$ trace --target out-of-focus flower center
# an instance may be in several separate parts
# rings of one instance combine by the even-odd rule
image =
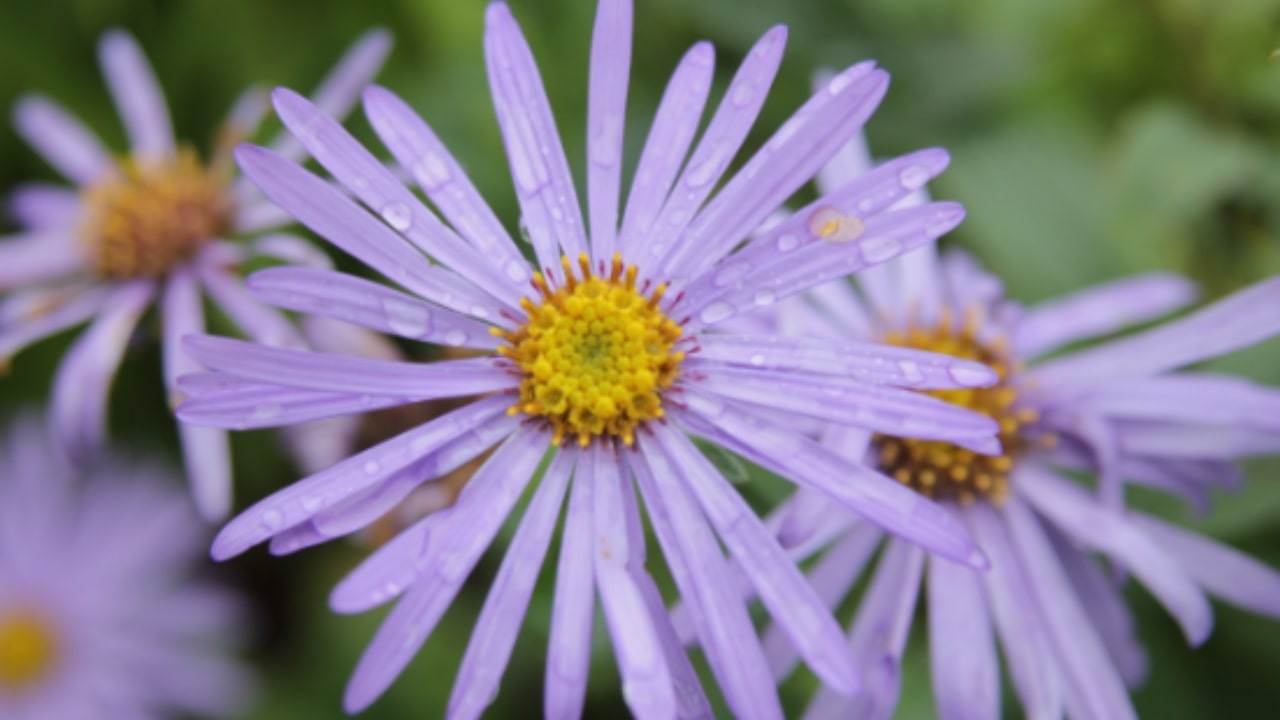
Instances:
[[[43,616],[32,611],[20,609],[11,611],[0,611],[0,692],[15,692],[27,689],[39,683],[53,668],[57,654],[57,639]]]
[[[1016,407],[1017,394],[1010,382],[1010,375],[1017,370],[1001,340],[985,342],[977,337],[976,314],[967,314],[963,323],[957,324],[951,312],[944,312],[935,326],[912,324],[904,331],[891,331],[881,339],[887,344],[941,353],[983,363],[991,367],[999,376],[999,382],[989,387],[929,391],[930,395],[991,417],[999,424],[998,438],[1003,448],[1002,456],[986,456],[945,442],[876,435],[872,442],[880,468],[900,482],[930,498],[956,501],[967,504],[981,498],[998,506],[1008,494],[1008,474],[1017,455],[1029,446],[1022,431],[1039,417],[1034,409]]]
[[[83,191],[87,210],[81,229],[96,271],[103,278],[162,277],[175,265],[188,259],[205,243],[223,233],[229,225],[231,207],[224,174],[206,169],[193,151],[184,149],[175,157],[162,160],[128,159],[121,163],[119,171]]]
[[[552,288],[540,273],[533,278],[542,300],[537,304],[527,299],[522,302],[529,320],[514,332],[494,331],[509,343],[498,351],[514,361],[524,376],[519,388],[519,402],[509,412],[521,412],[550,421],[557,445],[566,435],[576,436],[583,447],[595,436],[616,437],[631,445],[637,426],[663,416],[662,392],[672,385],[684,353],[674,349],[682,333],[681,326],[667,317],[658,307],[666,285],[659,285],[646,297],[636,286],[636,267],[625,266],[616,254],[606,275],[594,275],[585,254],[579,257],[580,278],[574,276],[569,258],[561,258],[567,280],[560,288]]]

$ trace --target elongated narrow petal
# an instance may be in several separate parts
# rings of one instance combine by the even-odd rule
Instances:
[[[35,229],[70,228],[77,224],[80,214],[80,197],[73,191],[62,186],[37,182],[30,182],[20,185],[10,193],[7,202],[7,209],[17,224],[26,229]]]
[[[364,709],[386,690],[429,636],[476,563],[520,497],[550,440],[545,432],[525,428],[511,436],[472,478],[449,511],[450,522],[466,532],[445,533],[439,540],[428,545],[422,563],[429,575],[414,585],[388,616],[360,660],[344,695],[344,708],[353,713]]]
[[[240,279],[219,268],[207,266],[200,269],[199,277],[202,284],[216,304],[239,328],[242,333],[259,344],[271,347],[306,349],[308,345],[295,325],[277,308],[264,304],[250,294]]]
[[[1083,408],[1112,418],[1142,420],[1170,423],[1216,424],[1274,432],[1280,432],[1280,390],[1260,386],[1247,380],[1227,375],[1197,373],[1153,377],[1102,385],[1072,403],[1072,408]]]
[[[588,173],[587,178],[588,210],[592,257],[600,258],[612,256],[616,243],[625,114],[630,65],[633,11],[631,0],[605,0],[599,4],[593,35],[589,71],[587,138]]]
[[[197,373],[180,376],[178,386],[187,398],[177,407],[177,416],[185,423],[206,427],[241,430],[259,428],[295,426],[301,423],[357,414],[414,402],[416,398],[406,395],[374,395],[299,389],[233,379],[223,373]]]
[[[224,559],[237,555],[284,529],[307,521],[324,508],[341,502],[346,498],[378,483],[391,474],[469,430],[500,415],[509,403],[501,397],[481,400],[359,453],[336,465],[302,480],[259,502],[229,522],[216,537],[211,551],[215,558]]]
[[[492,3],[486,12],[485,57],[495,109],[502,132],[525,226],[532,241],[541,268],[557,268],[560,253],[574,258],[588,250],[581,212],[563,148],[542,82],[531,52],[517,24],[504,3]]]
[[[19,134],[56,170],[77,185],[88,185],[100,179],[114,167],[114,162],[95,134],[57,104],[40,95],[27,95],[20,99],[14,108],[14,125]]]
[[[490,326],[463,315],[430,304],[386,286],[343,273],[306,268],[273,268],[256,272],[246,282],[255,296],[265,301],[294,311],[316,314],[355,323],[376,331],[442,345],[494,349],[501,342],[488,331]]]
[[[701,349],[691,361],[714,361],[740,367],[752,367],[767,370],[795,370],[824,375],[848,376],[868,383],[925,389],[986,386],[996,383],[997,377],[991,369],[982,364],[935,353],[868,343],[823,341],[802,337],[793,337],[708,334],[699,338]]]
[[[477,718],[497,693],[501,677],[507,665],[559,516],[570,474],[573,469],[573,455],[560,452],[546,472],[519,526],[489,591],[464,655],[449,703],[449,716],[459,718]]]
[[[738,718],[783,718],[782,710],[765,658],[742,600],[729,577],[727,563],[694,499],[675,475],[674,470],[661,454],[640,453],[630,460],[655,530],[670,568],[691,615],[700,641],[730,707]]]
[[[165,98],[152,69],[141,49],[131,35],[123,31],[113,30],[104,35],[99,46],[99,58],[105,78],[129,138],[132,151],[138,155],[154,160],[171,157],[175,151],[175,142]]]
[[[979,575],[972,569],[941,559],[932,559],[929,564],[928,601],[933,684],[940,718],[946,720],[993,719],[1000,718],[999,668],[989,615]]]
[[[84,268],[85,260],[72,230],[57,229],[23,234],[0,239],[0,291],[31,285],[71,274]]]
[[[1126,278],[1094,287],[1032,307],[1018,324],[1013,339],[1014,346],[1021,356],[1031,357],[1052,351],[1072,342],[1104,336],[1125,328],[1153,320],[1186,306],[1197,298],[1198,292],[1193,282],[1176,275],[1154,273]]]
[[[714,63],[714,49],[708,42],[695,45],[685,54],[668,84],[658,108],[636,170],[627,201],[617,249],[629,258],[643,252],[641,244],[648,240],[694,137],[707,100]]]
[[[58,368],[54,381],[51,419],[58,438],[69,455],[78,463],[87,462],[101,450],[106,432],[106,412],[112,380],[122,359],[130,336],[155,293],[154,285],[148,281],[134,281],[115,290],[89,328],[67,353]]]
[[[548,648],[544,697],[544,712],[548,720],[575,720],[581,716],[585,698],[590,661],[591,640],[594,603],[594,574],[592,549],[594,492],[592,484],[576,475],[567,511],[557,569]],[[576,455],[575,451],[567,450],[563,454]]]
[[[87,321],[102,309],[104,303],[111,292],[111,288],[98,287],[91,289],[39,289],[8,295],[0,321],[0,367],[6,366],[10,358],[28,346],[61,331]]]

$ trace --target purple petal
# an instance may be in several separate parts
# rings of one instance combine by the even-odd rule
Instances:
[[[86,263],[81,244],[74,231],[62,230],[52,230],[11,236],[0,241],[0,290],[6,290],[34,285],[84,270]]]
[[[700,349],[688,359],[699,362],[713,361],[718,365],[757,368],[768,370],[791,370],[824,375],[848,376],[867,383],[926,389],[945,389],[989,386],[998,381],[997,375],[985,365],[940,354],[873,343],[834,341],[820,338],[737,335],[705,334],[698,337]]]
[[[309,241],[297,236],[283,233],[276,233],[253,238],[247,245],[252,257],[267,257],[284,261],[289,264],[315,269],[328,270],[334,268],[330,257]]]
[[[336,318],[381,332],[442,345],[492,349],[500,345],[501,340],[490,333],[488,325],[430,304],[391,288],[340,272],[302,268],[271,268],[256,272],[246,281],[250,289],[261,300],[291,310]]]
[[[967,253],[961,250],[951,248],[941,257],[941,269],[944,277],[948,297],[954,307],[985,307],[995,304],[1002,298],[1004,293],[1003,284],[999,278],[989,273]]]
[[[987,596],[1006,660],[1006,666],[1017,690],[1027,717],[1040,718],[1057,718],[1062,716],[1062,700],[1056,660],[1050,638],[1036,609],[1034,592],[1002,522],[993,509],[980,503],[964,511],[963,515],[974,536],[990,559],[990,568],[984,576]]]
[[[1019,357],[1031,357],[1050,352],[1070,343],[1110,334],[1129,327],[1154,320],[1188,305],[1197,299],[1198,291],[1194,283],[1180,276],[1162,273],[1152,273],[1122,279],[1099,285],[1028,308],[1012,336],[1012,346]]]
[[[1274,433],[1280,432],[1280,391],[1232,376],[1204,373],[1180,373],[1174,375],[1145,378],[1105,384],[1072,402],[1072,408],[1083,406],[1085,411],[1125,420],[1143,420],[1167,423],[1219,424],[1264,430]]]
[[[548,648],[544,697],[544,711],[547,720],[575,720],[581,716],[585,698],[590,661],[594,598],[592,484],[575,477],[565,521],[557,569]],[[558,454],[570,458],[577,457],[579,451],[563,448]]]
[[[178,386],[188,398],[177,409],[177,416],[186,424],[237,430],[288,426],[342,416],[348,416],[415,402],[415,397],[403,395],[373,395],[296,389],[238,379],[225,373],[193,373],[179,377]]]
[[[687,329],[694,330],[719,323],[739,313],[766,306],[835,278],[851,274],[867,267],[882,263],[930,242],[952,230],[964,217],[964,209],[956,203],[933,203],[877,215],[866,220],[864,233],[856,241],[845,243],[814,243],[791,252],[787,257],[760,271],[755,281],[738,288],[729,287],[704,299],[700,307],[689,306],[682,308],[693,314]]]
[[[550,442],[547,431],[525,428],[518,431],[492,455],[462,490],[455,504],[442,513],[448,513],[443,524],[457,529],[441,528],[440,541],[428,544],[419,562],[423,574],[388,616],[363,655],[348,685],[343,706],[350,714],[365,709],[387,689],[429,636],[474,567],[518,501]]]
[[[1120,677],[1078,599],[1035,515],[1017,496],[1008,499],[1003,509],[1011,543],[1017,552],[1027,576],[1028,584],[1035,596],[1035,605],[1052,641],[1063,681],[1067,712],[1073,717],[1137,718]]]
[[[1120,449],[1127,453],[1185,460],[1228,461],[1250,456],[1272,454],[1280,451],[1280,438],[1275,431],[1261,431],[1254,428],[1195,423],[1135,422],[1116,423],[1117,441]]]
[[[56,227],[69,228],[77,224],[81,209],[81,200],[78,194],[62,186],[44,183],[30,182],[19,186],[10,193],[7,204],[10,214],[17,224],[25,229],[51,229]]]
[[[934,553],[977,567],[985,567],[985,558],[961,525],[949,512],[915,492],[861,464],[848,462],[809,439],[776,426],[736,405],[689,393],[689,410],[671,414],[696,434],[723,446],[801,486],[819,491],[887,531],[921,545]]]
[[[898,539],[890,539],[879,561],[879,566],[863,599],[849,636],[849,643],[862,668],[865,689],[861,695],[849,698],[824,687],[815,696],[804,716],[806,720],[862,717],[886,720],[892,716],[900,694],[901,660],[915,613],[925,555],[921,549]]]
[[[574,458],[572,453],[559,453],[544,475],[519,525],[490,588],[463,657],[448,705],[448,715],[453,718],[478,718],[498,692],[500,681],[508,663],[559,516]]]
[[[850,593],[882,537],[880,530],[870,524],[860,523],[838,540],[807,573],[807,579],[826,608],[833,612]],[[790,675],[799,659],[794,646],[781,625],[774,624],[765,632],[762,643],[775,679],[780,682]]]
[[[815,213],[836,210],[845,216],[864,220],[891,208],[910,192],[915,184],[936,176],[949,165],[949,155],[939,148],[917,152],[887,163],[809,204],[786,219],[748,241],[745,247],[726,258],[714,271],[703,274],[687,288],[681,306],[691,311],[703,307],[708,297],[723,292],[726,287],[744,288],[771,274],[773,268],[801,247],[820,246],[827,242],[813,234],[809,227]]]
[[[125,31],[111,30],[104,35],[99,45],[99,61],[108,86],[129,138],[131,150],[136,155],[153,160],[172,157],[175,152],[175,141],[166,102],[153,70],[135,39]]]
[[[323,509],[377,484],[393,473],[483,423],[491,421],[504,412],[510,402],[504,398],[492,397],[477,401],[357,454],[334,466],[301,480],[261,501],[228,523],[214,540],[212,552],[215,559],[224,560],[239,554],[286,528],[308,521]]]
[[[1095,550],[1105,552],[1122,563],[1153,593],[1178,621],[1191,645],[1200,645],[1212,631],[1213,617],[1209,603],[1197,586],[1162,549],[1120,515],[1101,506],[1081,488],[1032,465],[1023,463],[1012,482],[1034,507],[1078,543]]]
[[[614,253],[616,241],[627,89],[630,66],[633,10],[631,0],[605,0],[598,5],[589,64],[587,167],[587,188],[592,258],[608,258]]]
[[[475,358],[426,364],[378,360],[282,348],[265,347],[245,341],[206,335],[185,338],[184,347],[193,358],[208,368],[225,372],[240,378],[275,384],[288,388],[318,390],[355,394],[365,393],[429,399],[435,397],[456,397],[491,392],[516,386],[520,380],[490,358]]]
[[[232,501],[232,476],[229,444],[226,432],[218,429],[197,427],[179,423],[178,428],[183,451],[184,465],[197,511],[205,520],[216,521],[223,519],[230,512]],[[165,383],[171,406],[175,407],[183,400],[176,378],[199,367],[181,350],[180,340],[183,336],[204,331],[203,307],[196,279],[188,268],[177,268],[169,273],[160,302],[160,312],[163,335],[163,352]]]
[[[408,170],[429,199],[461,236],[502,269],[509,281],[518,286],[524,286],[530,278],[531,271],[528,262],[520,253],[503,226],[457,162],[426,123],[401,99],[385,88],[371,85],[364,93],[365,111],[373,128],[402,167]]]
[[[618,241],[618,249],[626,257],[640,257],[642,252],[638,244],[648,240],[695,135],[707,99],[714,62],[714,49],[709,43],[701,42],[696,44],[685,54],[668,84],[658,108],[636,170],[626,205],[622,229]]]
[[[84,322],[98,313],[114,288],[98,286],[85,289],[40,288],[25,292],[9,294],[4,303],[4,312],[0,316],[0,367],[6,366],[10,358],[28,346],[61,331]]]
[[[97,181],[114,168],[114,162],[95,134],[60,106],[40,95],[26,95],[19,100],[14,109],[14,126],[20,136],[56,170],[68,179],[81,186],[87,186]]]
[[[931,670],[939,717],[944,720],[995,719],[1000,717],[1000,673],[989,615],[980,576],[972,569],[940,558],[932,558],[929,564],[928,594]]]
[[[1247,610],[1273,618],[1280,617],[1280,573],[1249,556],[1217,542],[1143,514],[1133,514],[1130,519],[1160,547],[1166,550],[1193,579],[1211,593]]]
[[[236,204],[232,221],[232,227],[237,233],[248,234],[281,228],[292,223],[295,219],[288,212],[271,201],[255,197],[255,199],[247,200]]]
[[[155,293],[155,286],[149,281],[133,281],[114,290],[87,331],[72,345],[59,365],[54,379],[51,418],[57,437],[63,448],[76,463],[88,462],[101,448],[106,432],[108,398],[113,379],[127,347],[128,340]]]
[[[663,455],[639,452],[630,456],[629,460],[642,492],[654,530],[681,595],[686,603],[700,642],[730,708],[737,718],[783,718],[782,709],[764,656],[742,599],[728,573],[728,565],[698,506]]]
[[[522,213],[522,221],[527,229],[541,268],[558,269],[560,253],[575,258],[588,250],[574,184],[538,69],[525,39],[506,5],[497,1],[489,5],[486,13],[485,56],[491,91]]]
[[[451,231],[389,170],[335,121],[321,112],[303,97],[285,88],[278,88],[272,95],[274,105],[283,122],[294,133],[320,164],[369,208],[380,215],[385,222],[425,253],[513,309],[519,307],[520,290],[486,258]]]
[[[241,145],[236,152],[237,159],[244,172],[273,200],[289,211],[302,223],[386,277],[427,299],[460,312],[478,317],[492,316],[496,321],[500,308],[488,294],[443,268],[431,266],[428,259],[408,245],[386,225],[377,220],[332,186],[298,166],[265,149],[250,145]]]
[[[351,112],[362,91],[380,70],[392,46],[392,36],[387,30],[377,29],[362,34],[339,60],[311,95],[317,108],[326,115],[342,119]],[[272,143],[272,148],[285,157],[298,162],[305,158],[306,151],[293,135],[283,131]]]
[[[722,541],[747,574],[775,621],[785,628],[807,663],[825,684],[840,692],[853,695],[860,688],[857,673],[840,637],[840,629],[827,607],[754,512],[682,432],[671,428],[655,428],[654,439],[661,450],[651,447],[649,438],[641,438],[642,450],[651,456],[663,451],[680,478],[687,482]]]
[[[1097,630],[1099,637],[1125,684],[1132,689],[1144,683],[1148,673],[1148,657],[1137,635],[1136,622],[1124,596],[1124,589],[1113,573],[1107,573],[1099,562],[1077,549],[1059,532],[1046,527],[1046,531],[1061,564],[1082,606],[1088,608],[1089,616]]]
[[[888,75],[862,62],[841,73],[800,108],[723,188],[690,225],[682,237],[686,241],[675,249],[664,268],[678,276],[696,278],[717,262],[812,177],[831,154],[865,123],[887,91]]]
[[[621,463],[612,449],[597,447],[586,449],[578,471],[580,480],[593,485],[593,536],[595,578],[605,618],[612,638],[627,705],[637,718],[669,718],[675,715],[675,699],[669,670],[643,596],[628,568],[632,555],[622,496]]]
[[[1058,395],[1071,387],[1086,387],[1103,379],[1114,380],[1155,374],[1218,356],[1249,346],[1280,332],[1280,313],[1273,312],[1280,302],[1280,278],[1273,278],[1254,285],[1186,316],[1151,329],[1104,345],[1047,362],[1035,368],[1029,375],[1036,378],[1039,387],[1050,388]]]
[[[779,67],[785,46],[787,32],[784,26],[776,26],[764,34],[751,50],[731,81],[718,107],[662,209],[646,242],[650,256],[663,263],[655,267],[671,267],[667,260],[685,244],[677,241],[704,202],[716,186],[739,149],[758,115]]]
[[[956,442],[979,436],[994,436],[999,426],[989,417],[921,393],[841,378],[807,376],[792,372],[720,368],[695,382],[700,391],[772,410],[778,410],[891,435]]]

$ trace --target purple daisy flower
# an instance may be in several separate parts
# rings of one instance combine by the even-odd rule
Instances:
[[[980,363],[870,344],[803,344],[780,337],[715,334],[707,330],[733,316],[927,244],[961,220],[961,207],[943,202],[891,213],[888,208],[945,167],[948,155],[937,149],[912,154],[824,196],[801,217],[742,244],[752,229],[804,184],[869,117],[886,90],[888,76],[870,63],[855,64],[821,89],[731,178],[723,178],[763,103],[783,53],[784,28],[773,28],[750,51],[700,140],[689,154],[711,84],[712,48],[698,43],[680,62],[658,111],[621,218],[618,206],[632,14],[628,0],[606,0],[599,5],[590,66],[586,224],[531,51],[505,4],[489,6],[484,45],[494,101],[536,267],[526,258],[426,123],[385,88],[367,89],[364,107],[375,131],[449,225],[320,109],[286,89],[272,96],[282,121],[363,207],[326,181],[266,149],[242,145],[237,160],[265,194],[304,223],[405,290],[330,271],[281,267],[253,274],[248,285],[258,297],[293,310],[338,318],[405,338],[490,351],[489,356],[424,364],[380,361],[277,348],[213,337],[189,337],[186,349],[213,372],[184,376],[183,421],[225,427],[274,426],[437,398],[488,395],[328,468],[264,500],[228,524],[215,541],[213,555],[226,559],[270,538],[272,551],[284,553],[356,531],[392,508],[425,480],[438,477],[497,445],[452,506],[415,523],[365,561],[332,594],[335,610],[356,613],[401,597],[360,662],[344,699],[350,712],[367,707],[389,686],[427,638],[523,494],[532,495],[465,653],[449,708],[450,717],[477,717],[496,691],[568,494],[550,637],[545,710],[553,718],[577,717],[584,701],[594,601],[600,597],[630,709],[643,718],[705,715],[708,705],[648,572],[638,492],[729,704],[740,717],[782,717],[779,701],[745,604],[726,584],[725,544],[817,675],[844,693],[860,685],[835,622],[751,508],[690,439],[705,436],[949,558],[980,565],[984,560],[959,524],[925,498],[825,451],[793,427],[823,419],[890,434],[908,432],[993,452],[994,422],[913,391],[994,383],[995,375]],[[538,466],[550,452],[549,466],[531,490]]]
[[[229,241],[233,236],[266,233],[292,221],[243,179],[234,177],[230,151],[236,142],[253,134],[267,109],[263,91],[251,88],[232,109],[210,163],[204,166],[194,151],[175,142],[163,94],[141,49],[127,32],[111,31],[99,43],[100,64],[132,145],[127,156],[114,159],[89,130],[49,99],[32,95],[18,101],[13,118],[18,131],[74,188],[34,182],[16,190],[9,207],[25,231],[0,243],[0,365],[30,344],[78,324],[91,323],[60,364],[54,381],[51,420],[61,444],[78,463],[93,457],[103,445],[109,390],[133,330],[151,303],[158,303],[163,330],[165,383],[175,406],[182,399],[175,378],[196,368],[179,349],[178,338],[205,328],[201,296],[207,296],[247,335],[262,343],[305,348],[305,340],[280,312],[249,297],[235,269],[240,263],[263,256],[327,268],[328,258],[299,237],[278,233],[262,234],[249,243]],[[231,506],[231,473],[226,433],[220,429],[180,427],[188,475],[199,512],[208,519],[224,518]],[[384,60],[391,42],[386,32],[371,32],[358,41],[315,93],[317,104],[334,114],[345,115]],[[300,160],[306,151],[285,133],[274,146],[285,155]]]
[[[86,475],[77,475],[48,441],[40,422],[28,419],[9,428],[0,444],[0,716],[10,720],[108,720],[185,714],[226,716],[243,707],[252,693],[252,681],[244,668],[228,656],[229,643],[244,623],[239,599],[223,588],[190,578],[207,538],[186,496],[174,490],[173,478],[153,468],[108,461]]]
[[[860,274],[858,286],[834,282],[777,306],[772,316],[756,316],[755,329],[945,352],[990,364],[1002,377],[993,387],[936,392],[937,396],[989,415],[999,423],[1003,454],[983,457],[949,443],[832,426],[820,433],[824,448],[893,476],[907,488],[936,500],[969,529],[991,563],[982,574],[897,538],[888,538],[849,632],[849,643],[866,675],[866,693],[853,700],[825,687],[808,708],[807,718],[888,718],[897,703],[900,661],[925,575],[933,680],[941,718],[997,718],[1001,715],[997,640],[1027,717],[1134,717],[1126,689],[1143,680],[1147,662],[1117,578],[1094,555],[1139,581],[1170,611],[1193,646],[1206,640],[1213,622],[1206,592],[1263,615],[1280,617],[1280,574],[1229,547],[1124,506],[1124,483],[1138,483],[1178,494],[1204,510],[1210,489],[1239,484],[1238,458],[1280,450],[1280,392],[1233,376],[1179,370],[1254,343],[1280,332],[1280,278],[1263,282],[1198,311],[1124,338],[1061,354],[1062,348],[1160,318],[1193,302],[1196,288],[1182,277],[1154,274],[1123,279],[1025,309],[1003,297],[1002,284],[959,251],[938,256],[930,246]],[[838,606],[868,566],[885,533],[815,494],[801,489],[769,519],[796,559],[819,556],[807,575],[828,608]],[[857,140],[824,170],[823,185],[836,186],[871,167],[864,146]],[[764,639],[775,677],[785,678],[795,667],[795,651],[784,634],[771,627]],[[1097,492],[1089,492],[1068,476],[1081,471],[1098,475]]]

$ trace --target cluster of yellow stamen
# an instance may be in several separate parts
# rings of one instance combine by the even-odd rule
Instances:
[[[211,170],[203,166],[193,150],[185,149],[172,158],[154,160],[134,158],[124,160],[117,171],[84,191],[87,212],[82,222],[82,232],[97,273],[104,278],[163,277],[174,265],[186,260],[205,243],[226,231],[229,225],[231,207],[227,192],[227,172],[223,169]]]
[[[982,455],[946,442],[876,435],[873,441],[880,468],[900,482],[930,498],[952,500],[968,504],[980,498],[998,506],[1008,494],[1008,474],[1017,455],[1029,447],[1030,441],[1024,435],[1025,427],[1039,418],[1034,409],[1016,406],[1017,394],[1010,381],[1011,375],[1021,368],[1011,361],[1004,339],[985,341],[977,337],[978,317],[974,312],[967,313],[958,325],[950,312],[944,311],[936,324],[928,326],[911,323],[905,331],[888,332],[882,339],[886,344],[941,353],[986,364],[998,374],[1000,380],[992,387],[928,391],[930,395],[991,417],[999,424],[998,437],[1004,453],[997,456]]]
[[[681,326],[667,317],[659,307],[666,285],[658,285],[646,298],[636,286],[637,268],[623,265],[621,257],[615,254],[607,275],[595,276],[585,253],[577,259],[581,277],[576,277],[570,259],[562,258],[565,283],[553,289],[542,274],[535,274],[533,283],[542,299],[536,303],[527,298],[521,301],[529,320],[515,331],[493,330],[508,343],[497,351],[512,360],[523,373],[517,404],[510,409],[511,415],[521,412],[550,421],[557,445],[566,436],[575,436],[584,447],[596,436],[615,437],[630,445],[638,425],[663,416],[662,392],[672,385],[684,353],[674,349],[682,333]]]
[[[7,692],[12,693],[26,689],[40,682],[52,670],[57,654],[57,644],[56,639],[42,616],[27,610],[0,612],[0,694]]]

